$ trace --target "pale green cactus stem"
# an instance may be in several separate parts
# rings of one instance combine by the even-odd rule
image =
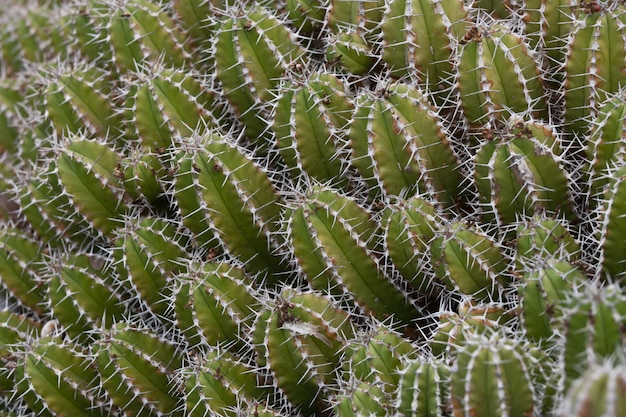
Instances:
[[[454,221],[440,230],[430,246],[431,256],[431,262],[437,278],[446,285],[447,289],[481,300],[500,300],[512,281],[507,260],[501,250],[500,245],[488,235],[460,221]]]
[[[232,11],[217,22],[219,28],[215,36],[214,52],[215,56],[215,70],[217,78],[221,84],[226,97],[234,108],[238,119],[243,125],[246,136],[263,152],[267,151],[271,137],[268,103],[272,101],[281,78],[298,67],[305,64],[305,51],[297,42],[297,35],[290,30],[267,9],[257,6],[248,9],[242,17]]]
[[[163,201],[165,193],[165,181],[170,178],[163,165],[156,154],[146,153],[141,147],[130,151],[129,156],[121,158],[116,174],[123,182],[125,191],[134,202],[140,201],[155,206],[160,206]]]
[[[96,344],[92,346],[93,355],[97,364],[100,382],[99,390],[104,389],[115,406],[124,411],[127,416],[141,417],[163,414],[183,417],[183,398],[177,382],[174,378],[175,372],[183,367],[182,355],[171,342],[144,330],[136,329],[120,323]]]
[[[448,135],[434,108],[428,102],[425,96],[417,88],[399,83],[395,83],[385,88],[381,98],[365,92],[357,101],[357,108],[349,133],[353,162],[372,190],[374,196],[379,188],[386,195],[411,197],[419,191],[433,195],[446,207],[451,207],[460,202],[463,180],[456,155],[451,148]]]
[[[5,9],[6,13],[0,16],[1,27],[0,32],[0,68],[8,74],[14,74],[26,68],[33,63],[41,63],[58,57],[64,59],[70,54],[69,41],[62,32],[62,12],[60,7],[41,7],[31,4],[29,8],[18,4],[6,4]]]
[[[110,71],[116,72],[113,56],[113,48],[107,39],[108,31],[106,27],[99,26],[98,19],[93,19],[92,8],[101,0],[89,0],[85,6],[77,8],[72,7],[62,8],[59,25],[61,33],[65,41],[64,50],[70,48],[71,56],[79,57],[89,62],[98,63],[99,66],[106,67]]]
[[[70,143],[64,146],[59,150],[56,163],[56,171],[64,191],[72,203],[73,208],[99,233],[105,236],[111,237],[113,231],[122,225],[122,217],[126,212],[129,199],[117,174],[117,169],[120,163],[120,155],[105,144],[100,142],[89,140],[80,135],[69,138]]]
[[[523,113],[538,119],[547,119],[547,111],[540,71],[523,39],[501,25],[494,25],[493,27],[473,26],[461,41],[462,45],[459,50],[458,77],[457,83],[461,98],[460,102],[466,118],[473,128],[500,120],[504,120],[516,113]]]
[[[497,332],[490,335],[479,335],[467,340],[460,350],[451,371],[451,400],[454,415],[476,415],[488,417],[505,416],[512,417],[534,415],[543,415],[544,384],[550,371],[550,360],[532,346],[526,346],[517,341],[505,338]]]
[[[106,264],[106,260],[95,255],[78,253],[69,258],[60,256],[56,259],[47,260],[46,278],[48,283],[49,307],[53,316],[69,337],[81,344],[88,344],[99,337],[97,330],[110,328],[114,324],[122,320],[127,311],[124,305],[124,292],[117,283],[113,268]]]
[[[626,417],[626,398],[624,394],[626,387],[626,366],[623,362],[623,355],[616,359],[603,361],[599,364],[593,364],[577,379],[573,382],[556,414],[559,417]],[[621,360],[622,362],[614,363]]]
[[[317,72],[310,75],[304,83],[287,83],[281,87],[282,95],[278,97],[273,113],[273,130],[276,137],[277,147],[292,177],[296,178],[303,175],[307,175],[323,183],[330,182],[335,186],[346,189],[350,183],[349,174],[351,170],[348,156],[345,130],[355,108],[348,96],[348,87],[337,76],[327,73]]]
[[[626,82],[626,7],[615,2],[612,6],[599,6],[602,10],[598,12],[593,11],[583,17],[580,24],[572,33],[568,41],[567,59],[564,66],[565,81],[563,85],[564,89],[564,118],[566,133],[580,140],[589,133],[590,119],[597,114],[600,104],[604,102],[611,93],[616,93]]]
[[[216,132],[212,132],[199,139],[197,146],[189,146],[188,152],[184,151],[174,157],[185,171],[175,175],[176,196],[183,215],[183,221],[193,232],[204,233],[202,225],[208,223],[209,228],[228,252],[244,264],[244,268],[250,273],[263,275],[258,279],[264,279],[269,286],[276,284],[281,277],[286,278],[288,274],[285,258],[277,253],[281,238],[278,234],[282,208],[282,199],[265,171],[255,163],[253,159],[241,149],[230,143],[227,139]],[[200,226],[189,224],[195,219],[201,220]],[[190,194],[188,186],[195,190],[196,195]],[[178,175],[183,175],[179,184]]]
[[[191,369],[183,368],[182,372],[186,379],[185,390],[186,416],[193,417],[203,417],[209,415],[216,415],[222,417],[236,417],[241,416],[246,403],[264,404],[272,398],[273,390],[270,386],[263,386],[263,376],[252,366],[226,352],[216,350],[195,360],[201,362],[193,365]]]
[[[69,241],[80,244],[84,244],[89,240],[95,240],[86,219],[77,214],[68,196],[64,191],[59,181],[55,166],[54,161],[48,161],[40,166],[32,167],[25,171],[17,170],[16,179],[12,185],[12,192],[20,206],[20,214],[26,219],[43,243],[55,246],[62,244],[64,240],[58,238],[62,236],[67,237]]]
[[[626,336],[623,329],[624,317],[626,317],[626,296],[620,286],[614,285],[608,285],[600,289],[595,288],[590,285],[585,289],[571,293],[569,301],[563,303],[563,320],[559,327],[563,335],[563,344],[561,354],[561,365],[564,371],[564,376],[560,386],[565,392],[570,388],[574,380],[581,376],[592,364],[622,354],[626,345]]]
[[[450,370],[448,365],[444,362],[428,358],[420,357],[408,362],[400,371],[400,380],[396,397],[395,409],[402,415],[408,417],[442,417],[450,415],[449,386]]]
[[[355,334],[346,312],[337,309],[328,298],[311,293],[300,293],[287,288],[274,303],[269,314],[260,314],[257,318],[255,334],[263,339],[254,341],[259,353],[265,355],[264,363],[268,366],[278,388],[293,405],[304,415],[321,415],[329,406],[329,398],[330,390],[337,385],[338,376],[337,371],[340,366],[341,350],[347,338]]]
[[[35,410],[47,410],[42,414],[61,415],[70,415],[80,417],[103,417],[108,414],[106,410],[110,403],[100,386],[101,381],[93,359],[88,353],[63,342],[56,338],[41,338],[36,341],[34,345],[24,353],[24,375],[30,390],[34,391],[37,404],[28,404]],[[33,396],[25,396],[25,400],[34,399]]]
[[[304,197],[301,202],[286,213],[289,238],[297,264],[298,270],[302,272],[312,287],[321,291],[329,292],[351,303],[367,314],[384,321],[391,316],[398,321],[406,325],[421,315],[419,309],[411,304],[403,290],[398,288],[387,278],[378,258],[379,254],[375,250],[378,228],[369,214],[353,200],[340,195],[328,188],[314,187],[308,195]]]
[[[177,327],[182,331],[190,346],[197,348],[221,345],[235,352],[244,349],[250,332],[252,328],[256,311],[262,308],[262,303],[258,296],[253,290],[253,280],[240,268],[224,263],[205,262],[207,263],[194,263],[187,267],[187,273],[177,275],[174,293],[176,320]]]
[[[472,7],[476,10],[480,10],[498,19],[506,19],[510,17],[512,13],[516,10],[517,0],[473,0],[472,3]]]
[[[492,140],[484,142],[475,155],[475,180],[484,217],[488,221],[495,222],[504,233],[510,236],[514,233],[513,227],[521,217],[532,216],[544,212],[574,221],[577,217],[574,211],[573,190],[570,189],[570,174],[564,169],[565,161],[561,158],[562,151],[559,143],[549,129],[538,124],[519,122],[520,127],[500,134],[496,133]]]
[[[382,226],[384,230],[386,254],[390,257],[393,263],[402,276],[413,288],[426,293],[434,289],[428,261],[429,247],[437,229],[438,213],[435,207],[429,202],[423,198],[415,196],[407,200],[400,200],[395,204],[386,206],[383,216]]]
[[[45,314],[46,310],[45,306],[46,302],[45,292],[47,286],[41,276],[44,265],[45,248],[32,236],[22,230],[5,225],[0,228],[0,277],[0,288],[14,299],[16,303],[25,307],[39,315]]]
[[[382,50],[382,59],[390,66],[392,77],[401,78],[409,74],[416,77],[420,86],[428,90],[440,100],[449,92],[453,85],[454,63],[456,55],[456,44],[468,31],[471,23],[463,0],[442,0],[437,1],[425,0],[416,1],[394,0],[388,3],[382,22],[383,45]]]
[[[19,120],[23,112],[20,107],[23,101],[24,101],[19,91],[19,83],[9,78],[0,78],[0,154],[8,153],[15,154],[20,149],[19,141],[20,131]]]
[[[213,11],[208,0],[177,0],[173,5],[176,21],[180,23],[181,31],[189,37],[189,45],[192,50],[194,55],[199,54],[203,58],[195,62],[210,59],[210,55],[205,50],[214,33],[215,26],[212,20],[214,9]]]
[[[325,5],[327,0],[287,0],[285,6],[286,11],[290,24],[297,29],[297,32],[307,36],[311,36],[322,28],[324,24],[324,19],[326,14]]]
[[[183,225],[190,231],[193,244],[197,247],[212,251],[214,255],[222,252],[216,250],[219,244],[215,237],[215,233],[211,230],[210,223],[202,208],[202,199],[201,195],[198,191],[198,175],[199,171],[195,163],[193,154],[196,151],[190,150],[181,152],[175,156],[175,161],[171,164],[177,167],[172,176],[173,188],[173,194],[176,200],[178,213],[182,220]]]
[[[186,259],[187,255],[185,250],[186,238],[181,232],[177,225],[164,219],[144,217],[142,218],[127,218],[118,234],[113,253],[119,275],[127,289],[146,305],[149,309],[162,318],[168,321],[172,319],[173,313],[169,305],[172,295],[172,288],[168,283],[177,273],[184,273],[186,267],[182,260]]]
[[[521,316],[526,338],[544,347],[548,347],[558,344],[558,340],[554,339],[555,328],[559,328],[561,323],[566,319],[563,315],[563,308],[567,303],[569,294],[574,290],[581,288],[586,281],[586,276],[579,270],[564,260],[560,261],[556,259],[548,261],[542,266],[538,266],[524,273],[519,289]]]

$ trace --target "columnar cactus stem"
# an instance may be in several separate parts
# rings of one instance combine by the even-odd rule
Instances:
[[[461,97],[461,104],[467,119],[473,127],[509,117],[512,113],[525,112],[530,116],[545,119],[547,111],[540,72],[528,48],[521,37],[516,36],[500,25],[487,29],[481,26],[472,27],[463,39],[464,45],[460,48],[458,86]]]
[[[420,85],[441,99],[452,87],[453,66],[456,55],[456,43],[466,34],[470,26],[469,16],[462,0],[415,1],[395,0],[389,2],[382,23],[383,44],[382,51],[382,58],[390,66],[392,75],[397,78],[410,74],[416,76]]]
[[[368,213],[355,202],[328,189],[316,187],[300,204],[287,214],[289,234],[298,266],[313,288],[347,298],[365,312],[383,321],[393,315],[395,320],[407,324],[420,316],[419,310],[410,304],[405,293],[390,282],[385,276],[385,272],[378,265],[377,255],[370,246],[377,230],[376,226]]]
[[[305,50],[296,43],[296,35],[292,32],[267,10],[260,7],[256,7],[246,11],[244,16],[236,15],[233,9],[217,23],[219,28],[215,36],[215,62],[217,78],[222,85],[226,96],[235,109],[239,119],[244,125],[246,134],[250,140],[262,150],[267,150],[270,135],[267,104],[272,100],[273,90],[278,86],[280,78],[293,68],[304,64]]]
[[[589,119],[597,113],[600,103],[604,102],[609,94],[619,91],[626,81],[626,8],[615,1],[613,5],[599,6],[601,10],[595,10],[582,17],[582,22],[572,34],[568,42],[567,60],[564,67],[565,75],[564,92],[565,98],[564,105],[565,109],[564,120],[567,132],[571,136],[581,138],[588,133]]]

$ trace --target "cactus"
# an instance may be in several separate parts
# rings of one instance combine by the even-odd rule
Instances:
[[[533,415],[535,409],[540,408],[543,401],[543,390],[542,383],[546,378],[546,373],[549,365],[544,357],[535,357],[524,352],[527,348],[518,345],[513,341],[507,340],[495,333],[491,337],[483,336],[467,341],[459,352],[457,360],[451,371],[451,400],[454,414],[463,415],[476,415],[489,416],[510,415],[514,416]]]
[[[561,146],[552,129],[539,123],[525,122],[513,118],[509,123],[511,132],[493,135],[489,133],[491,139],[483,143],[482,147],[476,152],[475,161],[476,182],[486,221],[496,221],[499,228],[506,229],[508,224],[516,224],[518,217],[530,216],[539,212],[544,212],[574,220],[576,216],[573,210],[574,204],[571,196],[569,175],[564,166]]]
[[[384,99],[364,95],[359,99],[355,116],[349,132],[353,162],[363,177],[374,190],[382,186],[383,194],[411,196],[419,191],[432,193],[445,206],[453,206],[461,201],[461,188],[463,181],[457,158],[450,145],[450,140],[436,113],[419,90],[398,83],[386,87],[382,94]]]
[[[563,317],[565,317],[560,326],[564,339],[561,355],[564,372],[564,379],[561,384],[565,390],[569,389],[574,380],[579,377],[593,364],[620,354],[624,350],[625,340],[623,325],[623,319],[626,312],[626,297],[620,287],[611,285],[599,290],[590,286],[584,287],[574,296],[562,304]]]
[[[365,312],[383,321],[390,316],[406,324],[419,317],[419,310],[411,306],[406,294],[385,278],[384,273],[378,266],[375,252],[367,245],[376,231],[376,227],[369,215],[352,200],[338,195],[330,189],[318,188],[299,206],[287,215],[289,231],[298,266],[305,275],[313,288],[345,297]]]
[[[607,361],[601,364],[594,364],[579,378],[573,384],[559,410],[558,416],[572,416],[581,417],[585,416],[612,417],[623,417],[626,412],[623,393],[626,382],[624,376],[626,370],[623,363],[615,365],[612,361]]]
[[[470,23],[466,8],[461,0],[441,1],[440,2],[396,0],[389,2],[382,22],[383,44],[382,59],[390,66],[392,75],[398,79],[409,74],[416,76],[421,86],[441,99],[452,87],[452,83],[456,44],[468,31]]]
[[[21,0],[0,9],[0,416],[309,416],[620,415],[623,379],[609,368],[623,369],[626,208],[624,184],[624,2],[616,0],[507,0],[370,0],[91,0],[87,1]]]
[[[599,104],[606,100],[609,94],[618,92],[620,88],[624,83],[626,62],[625,57],[626,45],[623,34],[626,21],[626,9],[618,1],[604,7],[596,2],[588,2],[592,5],[582,19],[582,23],[577,29],[573,31],[568,42],[567,57],[565,62],[564,105],[564,121],[566,125],[566,132],[571,135],[582,137],[588,133],[588,120],[597,113]]]
[[[475,126],[510,117],[513,113],[524,112],[533,117],[545,118],[547,109],[539,70],[522,38],[515,35],[501,25],[495,25],[489,29],[478,26],[472,26],[461,41],[463,44],[459,52],[459,73],[457,82],[461,97],[461,104],[467,119],[471,125]]]
[[[336,187],[347,188],[351,182],[346,174],[352,170],[348,161],[345,129],[353,113],[353,105],[347,96],[347,87],[338,77],[325,73],[313,73],[304,84],[287,85],[282,87],[283,95],[278,98],[274,109],[273,128],[277,141],[278,150],[289,170],[293,170],[293,177],[305,174],[323,183],[331,181]]]
[[[239,120],[244,124],[246,134],[251,141],[262,150],[267,150],[270,135],[267,103],[271,100],[274,89],[278,86],[281,76],[302,63],[306,52],[296,41],[296,35],[292,32],[267,10],[259,7],[248,10],[243,18],[233,14],[225,16],[217,23],[219,28],[215,36],[215,57],[216,75],[223,87],[226,98],[231,102],[237,113]]]
[[[448,289],[452,290],[456,289],[461,293],[478,299],[499,300],[511,281],[511,277],[507,270],[507,261],[499,249],[498,244],[487,235],[478,230],[474,230],[461,222],[456,221],[442,227],[430,246],[431,262],[437,278],[445,284]]]
[[[448,388],[450,373],[449,367],[443,363],[425,358],[419,358],[408,363],[400,372],[400,382],[398,386],[398,392],[396,406],[399,413],[406,416],[416,417],[425,416],[442,416],[449,415],[450,407],[448,399]]]

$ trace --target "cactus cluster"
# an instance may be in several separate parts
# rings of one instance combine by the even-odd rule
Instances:
[[[626,4],[616,0],[282,0],[19,0],[0,11],[0,416],[456,416],[626,416]]]

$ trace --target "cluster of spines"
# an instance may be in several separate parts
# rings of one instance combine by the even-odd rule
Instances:
[[[30,5],[3,29],[1,127],[4,131],[2,185],[19,211],[7,211],[0,248],[1,293],[13,309],[1,322],[7,348],[1,351],[3,399],[14,401],[12,409],[49,415],[120,413],[143,415],[338,414],[472,414],[478,385],[471,362],[487,359],[482,370],[501,395],[493,411],[497,416],[510,409],[505,355],[513,354],[536,415],[553,407],[549,392],[579,392],[577,362],[592,368],[625,342],[618,324],[624,317],[623,297],[595,288],[613,282],[623,286],[623,173],[620,75],[611,64],[623,61],[624,11],[619,2],[522,2],[456,1],[288,2],[281,8],[244,2],[178,2],[93,0],[86,8],[70,4]],[[407,13],[436,25],[432,48],[416,32],[419,21],[399,19]],[[60,333],[49,340],[37,335],[44,321],[57,324]],[[540,360],[556,370],[557,382],[531,370]],[[547,350],[549,360],[515,339],[514,334]],[[439,302],[446,311],[460,302],[458,312],[428,314]],[[610,45],[618,60],[604,56],[598,45]],[[428,398],[421,396],[420,384],[429,384]],[[490,342],[505,339],[502,352]],[[217,345],[229,352],[214,356]],[[435,334],[416,327],[431,325]],[[195,358],[180,353],[190,347]],[[58,376],[56,388],[46,379]],[[475,226],[468,213],[483,222]],[[77,404],[62,400],[72,394]],[[292,368],[281,361],[291,356]],[[221,404],[211,396],[229,398]]]

